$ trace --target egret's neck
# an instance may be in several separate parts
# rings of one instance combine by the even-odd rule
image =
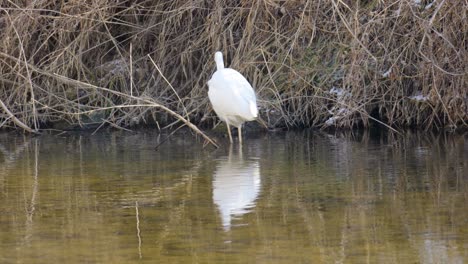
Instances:
[[[222,53],[220,52],[216,52],[215,55],[215,60],[217,68],[217,70],[219,70],[224,69],[224,65]]]

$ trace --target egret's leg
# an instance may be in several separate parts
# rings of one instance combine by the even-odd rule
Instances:
[[[238,128],[239,140],[239,144],[242,144],[242,130],[241,129],[242,125],[241,124]]]
[[[227,130],[230,141],[230,143],[233,143],[233,138],[232,140],[231,132],[230,128],[229,123],[226,123],[227,127]]]

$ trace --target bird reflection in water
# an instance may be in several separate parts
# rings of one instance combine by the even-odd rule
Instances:
[[[224,230],[230,231],[233,219],[238,219],[243,215],[250,212],[255,206],[255,201],[259,195],[261,184],[259,163],[258,160],[245,160],[243,157],[241,144],[237,149],[236,155],[231,144],[228,157],[224,157],[219,160],[213,175],[213,200],[220,212],[222,219]]]

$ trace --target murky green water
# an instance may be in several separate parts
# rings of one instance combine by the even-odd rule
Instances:
[[[218,151],[204,145],[189,134],[174,136],[155,150],[159,137],[153,133],[144,131],[136,133],[118,132],[110,133],[29,137],[0,133],[0,263],[124,263],[137,262],[160,263],[468,263],[468,135],[418,135],[410,133],[400,136],[358,132],[334,135],[321,132],[295,132],[246,136],[243,148],[222,146]]]

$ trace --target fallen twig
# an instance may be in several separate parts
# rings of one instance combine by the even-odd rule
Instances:
[[[38,134],[40,134],[38,130],[30,128],[30,127],[25,124],[17,118],[14,115],[7,107],[0,98],[0,106],[12,120],[14,123],[28,132]]]
[[[214,146],[217,148],[219,147],[212,139],[205,134],[196,126],[192,123],[179,114],[173,111],[165,106],[153,101],[152,99],[144,98],[133,96],[120,92],[109,89],[108,88],[100,87],[87,83],[72,79],[65,76],[62,76],[58,74],[54,74],[54,76],[67,83],[76,85],[79,84],[81,88],[87,88],[96,89],[104,91],[109,92],[116,95],[125,97],[147,103],[146,105],[137,105],[140,106],[155,107],[163,110],[168,113],[182,122],[194,131],[200,135]],[[88,111],[87,112],[91,112],[113,108],[128,107],[132,107],[128,105],[117,105],[110,107],[106,107],[94,110]],[[81,113],[86,113],[85,111]]]

